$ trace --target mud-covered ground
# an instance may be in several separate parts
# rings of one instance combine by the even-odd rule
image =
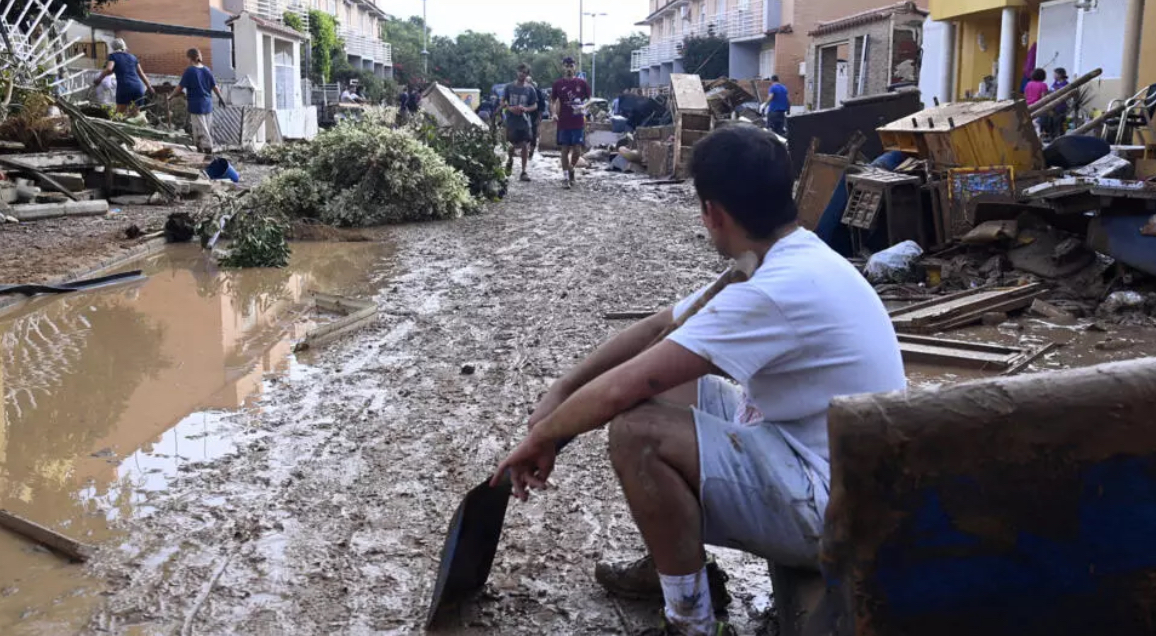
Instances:
[[[169,214],[176,212],[195,213],[202,203],[191,200],[167,205],[121,205],[110,202],[110,212],[104,216],[59,218],[15,224],[0,222],[0,284],[50,281],[85,271],[102,262],[118,258],[141,244],[143,240],[127,238],[124,231],[135,224],[145,234],[162,230]],[[235,161],[242,174],[242,185],[255,184],[271,172],[270,167]]]
[[[91,620],[89,633],[168,634],[190,625],[197,634],[420,633],[447,524],[462,494],[481,481],[524,432],[526,416],[549,383],[599,342],[625,325],[603,320],[603,311],[664,307],[725,267],[709,245],[686,187],[645,187],[634,177],[588,176],[574,192],[563,191],[552,159],[539,159],[534,184],[513,183],[508,199],[467,220],[392,229],[392,280],[375,297],[383,313],[376,325],[305,360],[306,370],[272,382],[236,453],[196,469],[159,501],[152,516],[126,523],[127,541],[105,548],[90,570],[111,584],[106,607]],[[554,480],[557,489],[526,504],[512,504],[490,584],[481,598],[450,616],[445,633],[558,634],[630,633],[655,619],[658,607],[612,601],[593,581],[593,567],[599,559],[625,559],[641,555],[641,544],[608,463],[602,431],[575,442],[560,459]],[[766,630],[770,588],[764,562],[727,551],[720,558],[732,575],[732,619],[747,634]]]

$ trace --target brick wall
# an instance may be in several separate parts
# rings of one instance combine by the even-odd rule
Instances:
[[[810,38],[807,34],[816,28],[818,23],[835,20],[857,13],[893,4],[893,0],[784,0],[784,17],[790,17],[791,33],[780,33],[775,36],[776,58],[776,72],[785,86],[789,87],[792,105],[806,104],[804,78],[800,77],[798,71],[799,65],[810,56]],[[928,9],[928,0],[916,0],[916,5],[924,9]],[[808,79],[813,78],[814,70],[810,62],[807,69]]]
[[[849,65],[847,97],[857,96],[858,69],[865,68],[866,72],[864,96],[884,92],[890,83],[891,69],[890,57],[892,20],[884,20],[812,38],[811,49],[808,59],[808,76],[806,80],[807,105],[815,108],[819,108],[819,89],[818,85],[821,52],[825,47],[846,44],[847,50],[846,59]],[[861,67],[862,39],[865,35],[868,39],[866,64]],[[834,85],[829,85],[832,80],[824,75],[822,89],[825,95],[834,90]]]
[[[180,75],[188,65],[185,53],[189,48],[199,48],[203,53],[205,64],[213,67],[211,39],[140,33],[118,32],[117,36],[125,40],[131,52],[139,58],[146,74],[163,74]],[[101,9],[99,13],[108,15],[166,24],[211,29],[210,14],[210,0],[121,0]]]

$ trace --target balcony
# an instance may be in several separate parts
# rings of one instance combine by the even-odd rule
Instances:
[[[390,44],[386,43],[375,37],[366,36],[344,28],[340,28],[338,33],[344,42],[346,54],[388,66],[392,66],[392,48]]]
[[[300,17],[308,33],[309,15],[309,6],[305,0],[243,0],[243,10],[268,20],[283,22],[285,13],[293,13]]]

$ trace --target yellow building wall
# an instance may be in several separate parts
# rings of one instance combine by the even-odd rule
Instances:
[[[1138,71],[1139,79],[1138,86],[1147,86],[1156,83],[1156,0],[1150,0],[1146,3],[1144,13],[1141,46],[1141,52]]]
[[[984,77],[993,73],[998,56],[1000,40],[1000,14],[996,13],[979,16],[972,16],[959,22],[958,42],[959,50],[956,94],[962,98],[969,92],[974,95]],[[979,41],[982,33],[985,46],[982,50]]]
[[[949,20],[1009,7],[1022,7],[1026,4],[1024,0],[930,0],[930,11],[932,20]]]

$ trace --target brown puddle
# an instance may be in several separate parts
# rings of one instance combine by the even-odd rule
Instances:
[[[0,507],[84,542],[115,550],[116,536],[107,523],[117,518],[150,514],[150,498],[182,476],[182,466],[217,458],[233,449],[235,438],[244,433],[244,411],[255,408],[268,374],[309,373],[290,351],[309,325],[302,302],[309,290],[369,297],[381,281],[387,248],[380,243],[295,243],[291,267],[281,270],[220,270],[195,246],[176,246],[121,269],[144,269],[149,279],[129,286],[34,300],[0,314],[0,469]],[[98,583],[84,576],[83,569],[0,529],[0,634],[71,634],[84,625],[98,598]]]

